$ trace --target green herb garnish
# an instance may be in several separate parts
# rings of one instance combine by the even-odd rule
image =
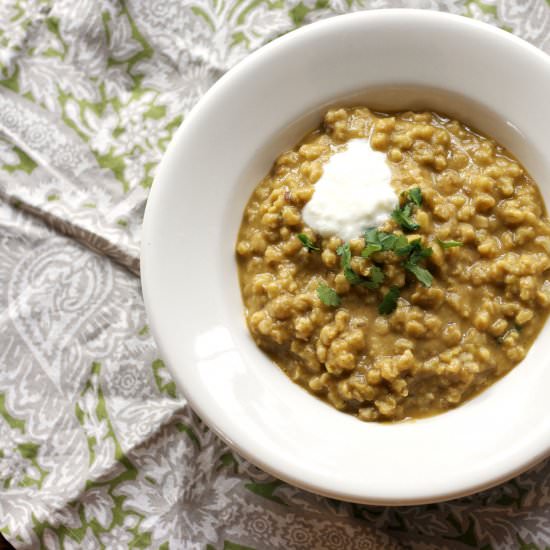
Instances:
[[[430,256],[433,252],[432,248],[423,246],[420,238],[414,240],[410,242],[404,235],[398,235],[382,232],[375,229],[370,229],[366,231],[364,236],[366,245],[361,254],[364,257],[368,257],[373,253],[377,251],[392,251],[399,256],[408,256],[403,265],[407,270],[414,274],[419,281],[425,286],[431,286],[433,278],[428,270],[418,265],[421,260]]]
[[[316,246],[315,245],[311,239],[305,234],[303,233],[296,235],[303,245],[308,251],[308,252],[315,251],[320,251],[320,248]]]
[[[424,247],[421,242],[421,239],[416,239],[408,245],[406,253],[404,254],[409,254],[408,259],[404,262],[403,266],[417,278],[420,283],[429,288],[433,281],[433,277],[427,269],[418,265],[420,261],[432,255],[433,251],[432,247]]]
[[[320,284],[317,288],[317,294],[320,299],[325,305],[335,307],[339,306],[341,302],[340,296],[336,292],[336,291],[325,284]]]
[[[422,259],[431,256],[433,250],[429,247],[424,247],[420,238],[418,238],[410,242],[408,240],[404,245],[397,248],[396,253],[401,256],[410,255],[413,263],[417,263]]]
[[[391,214],[393,219],[406,231],[416,231],[420,227],[418,223],[412,218],[412,207],[411,203],[407,203],[402,207],[396,207]]]
[[[384,232],[374,228],[368,228],[364,234],[365,246],[361,253],[362,258],[368,258],[373,254],[383,251],[390,251],[403,258],[401,266],[414,275],[419,282],[426,287],[430,287],[433,282],[433,277],[429,270],[421,265],[422,261],[432,255],[433,251],[431,247],[424,247],[420,238],[409,241],[405,235]],[[381,268],[375,264],[371,269],[367,278],[355,272],[351,266],[352,253],[348,242],[337,249],[337,253],[341,258],[342,267],[347,281],[354,285],[361,285],[373,290],[378,289],[386,277]],[[405,198],[404,206],[399,206],[392,212],[392,216],[405,231],[415,231],[420,227],[412,216],[414,208],[421,206],[423,199],[421,190],[418,186],[403,194]],[[388,314],[394,311],[397,306],[397,301],[400,295],[399,287],[393,286],[384,296],[379,306],[379,313]],[[457,241],[439,242],[443,247],[462,246]]]
[[[432,247],[424,247],[420,238],[419,238],[412,241],[409,245],[411,247],[410,252],[410,256],[409,261],[414,263],[418,263],[419,261],[432,255],[433,251]]]
[[[395,253],[400,256],[404,256],[408,255],[417,248],[417,241],[420,241],[420,239],[416,239],[415,241],[410,242],[406,239],[401,243],[400,243],[399,247],[396,248]]]
[[[370,289],[374,289],[378,288],[384,279],[384,275],[381,269],[377,266],[373,266],[370,271],[368,277],[364,277],[353,270],[351,266],[351,259],[352,257],[349,243],[339,246],[336,252],[341,258],[341,262],[346,280],[353,285],[362,285]]]
[[[377,266],[372,266],[369,272],[368,280],[367,278],[362,281],[362,285],[371,290],[374,290],[379,288],[381,284],[384,280],[385,276],[381,268]]]
[[[383,250],[388,251],[393,250],[397,241],[398,237],[392,233],[379,232],[378,237]]]
[[[433,281],[433,277],[427,269],[409,261],[404,263],[404,267],[415,276],[422,285],[426,287],[430,287]]]
[[[408,241],[404,235],[397,235],[381,231],[375,229],[369,229],[365,232],[364,237],[366,245],[361,254],[363,257],[367,258],[372,254],[379,251],[396,251],[396,249],[408,244]]]
[[[383,250],[382,244],[368,243],[362,251],[361,254],[362,257],[367,258],[371,256],[372,254]]]
[[[422,205],[422,201],[423,201],[421,189],[417,187],[410,190],[409,190],[408,194],[409,200],[419,207]]]
[[[455,240],[443,241],[439,239],[437,239],[438,244],[444,249],[446,249],[456,247],[460,247],[464,245],[464,243]]]
[[[355,285],[361,283],[362,277],[354,271],[351,267],[351,252],[350,248],[349,243],[339,246],[336,252],[341,258],[341,262],[346,279],[350,284]]]
[[[420,207],[423,201],[421,189],[417,187],[407,191],[405,203],[401,206],[396,207],[392,213],[392,218],[406,231],[416,231],[421,226],[412,218],[413,206]]]
[[[361,284],[364,280],[364,279],[361,275],[357,273],[350,267],[344,267],[344,274],[348,282],[353,285],[357,285]]]
[[[389,314],[393,312],[396,308],[398,299],[400,295],[400,291],[398,287],[392,286],[388,292],[384,296],[382,301],[379,306],[378,310],[380,314]]]

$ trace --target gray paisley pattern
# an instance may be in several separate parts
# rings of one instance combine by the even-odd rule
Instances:
[[[77,549],[157,548],[162,549],[418,549],[505,548],[542,549],[550,546],[550,461],[505,484],[471,497],[430,506],[391,508],[361,506],[322,498],[273,479],[232,452],[209,431],[178,394],[148,332],[138,279],[140,230],[144,206],[157,165],[175,129],[209,86],[250,51],[294,28],[325,17],[356,10],[403,7],[444,10],[485,21],[517,34],[550,54],[550,2],[544,0],[302,0],[2,0],[0,8],[0,344],[0,531],[16,548]]]

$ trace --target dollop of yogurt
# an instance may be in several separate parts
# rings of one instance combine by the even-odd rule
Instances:
[[[323,174],[316,183],[313,195],[301,212],[304,222],[323,237],[337,236],[346,241],[359,236],[369,227],[379,226],[389,218],[393,209],[398,205],[398,198],[391,185],[391,171],[384,153],[373,150],[368,139],[353,139],[348,142],[345,150],[333,154],[323,168]]]

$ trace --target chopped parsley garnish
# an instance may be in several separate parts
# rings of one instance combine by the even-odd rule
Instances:
[[[336,252],[341,258],[341,262],[345,277],[348,282],[353,285],[362,285],[370,289],[375,289],[379,287],[384,278],[383,272],[378,266],[373,266],[370,271],[368,277],[364,277],[353,270],[351,266],[351,259],[352,257],[349,243],[339,246]]]
[[[367,258],[371,256],[372,254],[383,250],[382,245],[373,243],[368,243],[362,251],[361,254],[362,257]]]
[[[366,288],[373,290],[379,288],[381,284],[384,280],[385,276],[381,268],[377,266],[372,266],[369,273],[368,279],[364,279],[362,283]]]
[[[336,291],[325,284],[320,284],[317,288],[317,294],[320,299],[325,305],[335,307],[339,306],[341,302],[340,296],[336,292]]]
[[[405,256],[411,252],[412,248],[412,247],[408,240],[403,236],[399,236],[401,237],[399,241],[396,244],[394,251],[398,256]]]
[[[344,267],[344,274],[345,276],[347,281],[352,285],[356,285],[361,284],[364,280],[362,276],[354,271],[351,267]]]
[[[406,231],[416,231],[420,226],[414,219],[412,216],[414,206],[420,207],[423,201],[421,189],[417,187],[407,191],[405,203],[401,206],[396,207],[392,213],[392,218]]]
[[[457,241],[454,240],[444,241],[438,239],[437,241],[440,246],[444,249],[446,249],[456,247],[460,247],[464,245],[464,243]]]
[[[411,203],[407,203],[402,207],[396,207],[391,214],[393,219],[406,231],[416,231],[420,227],[418,223],[412,218],[412,207]]]
[[[408,196],[411,202],[413,202],[416,206],[420,207],[422,204],[422,193],[420,188],[418,187],[412,189],[408,191]]]
[[[420,238],[414,240],[408,245],[410,248],[408,252],[410,255],[409,261],[416,264],[421,260],[428,257],[432,255],[433,251],[432,247],[424,247]]]
[[[398,287],[392,286],[388,292],[384,296],[382,301],[379,306],[378,310],[380,314],[389,314],[393,312],[396,308],[398,299],[400,295],[400,291]]]
[[[402,243],[400,245],[395,251],[396,254],[400,256],[404,256],[408,255],[416,249],[417,245],[416,242],[421,240],[419,239],[414,240],[416,241],[409,242],[409,241],[405,239],[406,240]]]
[[[433,281],[433,277],[429,271],[425,268],[413,263],[410,260],[404,263],[405,270],[406,269],[413,274],[422,285],[426,287],[430,287]]]
[[[404,235],[397,235],[377,230],[376,228],[371,228],[366,231],[364,235],[365,245],[366,245],[361,254],[363,257],[367,258],[372,254],[379,251],[394,251],[407,245],[408,241]]]
[[[350,248],[349,243],[339,246],[336,252],[341,258],[341,262],[346,279],[349,283],[353,285],[360,284],[363,278],[351,268],[351,252]]]
[[[402,257],[401,266],[415,276],[418,281],[426,287],[430,287],[433,281],[433,277],[429,270],[420,263],[434,252],[432,248],[423,246],[420,237],[411,241],[403,234],[380,231],[376,228],[370,228],[365,231],[364,236],[365,247],[361,252],[362,258],[369,258],[378,252],[392,252],[398,256]],[[341,259],[341,266],[346,280],[352,285],[363,286],[371,290],[379,289],[385,278],[385,274],[379,265],[373,265],[366,277],[352,269],[352,254],[349,242],[337,247],[336,253]],[[424,201],[420,187],[416,187],[402,194],[402,206],[398,206],[392,213],[392,217],[404,231],[416,231],[420,227],[413,215],[414,209],[421,206]],[[379,305],[379,314],[390,314],[396,309],[401,290],[396,286],[391,286]],[[337,307],[341,304],[341,298],[334,289],[323,283],[317,287],[317,295],[326,306]],[[321,250],[306,234],[300,233],[298,237],[308,252]],[[463,245],[459,241],[438,241],[442,248],[449,248]]]
[[[337,255],[341,257],[342,266],[345,267],[349,267],[351,262],[351,251],[349,243],[344,243],[344,244],[338,247],[336,251]]]
[[[382,251],[392,251],[399,256],[406,256],[403,267],[413,274],[418,280],[422,284],[427,287],[431,286],[433,281],[433,277],[427,269],[419,265],[422,260],[430,256],[433,252],[432,248],[423,246],[420,237],[410,242],[404,235],[397,235],[379,231],[375,228],[367,230],[364,235],[365,245],[361,255],[366,258],[375,252]],[[409,202],[408,207],[412,208]]]
[[[396,245],[395,253],[400,256],[405,256],[410,255],[409,260],[415,263],[425,258],[430,256],[433,252],[432,248],[428,247],[424,247],[421,243],[421,239],[418,238],[410,242],[406,239]]]
[[[305,234],[303,233],[296,235],[303,245],[308,251],[308,252],[315,251],[320,251],[320,248],[316,246],[315,245],[311,239]]]
[[[418,265],[420,261],[430,256],[433,252],[432,247],[424,247],[421,242],[421,239],[416,239],[408,245],[406,254],[410,254],[408,258],[404,263],[404,267],[416,277],[418,281],[426,287],[430,287],[433,281],[433,277],[427,269]]]

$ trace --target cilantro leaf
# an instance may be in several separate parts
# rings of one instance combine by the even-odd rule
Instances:
[[[406,239],[403,235],[398,235],[376,230],[378,229],[368,229],[364,235],[364,239],[366,245],[361,254],[362,256],[367,258],[372,254],[379,251],[394,251],[398,245],[403,247],[403,240],[405,245],[409,242]]]
[[[440,246],[444,249],[446,249],[456,247],[460,247],[464,245],[464,243],[457,241],[451,240],[447,241],[443,241],[438,239],[437,240]]]
[[[371,244],[380,246],[384,250],[392,250],[393,244],[397,237],[393,234],[380,231],[375,228],[371,228],[366,230],[364,234],[364,238],[366,245]]]
[[[384,251],[385,250],[393,250],[393,249],[398,238],[396,235],[389,233],[379,232],[379,241]]]
[[[311,239],[305,234],[301,233],[297,235],[298,239],[302,242],[303,246],[309,251],[307,252],[316,251],[320,251],[320,248],[316,246],[315,245]]]
[[[363,277],[359,274],[354,271],[351,267],[344,267],[344,274],[348,282],[353,285],[361,284],[363,281]]]
[[[412,218],[412,207],[411,203],[407,203],[402,207],[396,207],[391,214],[393,219],[406,231],[414,231],[420,228],[419,224]]]
[[[382,250],[383,248],[381,244],[370,243],[369,242],[363,250],[362,249],[361,255],[362,257],[367,258],[374,253]]]
[[[424,247],[420,238],[413,240],[409,245],[410,249],[410,256],[409,261],[414,264],[416,264],[423,259],[428,257],[432,255],[433,251],[432,247]]]
[[[362,285],[370,289],[377,289],[384,279],[384,273],[379,267],[375,266],[371,267],[368,277],[364,277],[353,270],[351,266],[351,259],[352,257],[349,243],[346,243],[339,247],[336,252],[340,256],[344,274],[348,282],[353,285]],[[381,245],[377,250],[382,250]]]
[[[410,255],[413,263],[417,263],[421,259],[422,259],[431,255],[433,251],[431,248],[423,247],[421,239],[418,238],[410,242],[407,240],[405,245],[397,249],[396,252],[398,255],[403,256]]]
[[[370,270],[368,279],[363,280],[362,285],[371,290],[378,289],[385,278],[385,276],[381,268],[377,266],[372,266]]]
[[[328,306],[336,307],[340,305],[341,301],[340,297],[335,290],[323,283],[318,286],[316,291],[318,296],[323,303]]]
[[[380,314],[389,314],[393,312],[396,308],[398,299],[400,295],[400,291],[398,287],[392,286],[388,292],[384,296],[382,301],[379,305],[378,310]]]
[[[337,255],[341,257],[341,260],[342,266],[349,266],[351,261],[351,251],[349,243],[344,243],[344,244],[338,247],[336,251]]]
[[[394,247],[394,251],[397,255],[402,256],[409,254],[413,248],[406,237],[404,235],[400,235],[397,240]]]
[[[418,265],[420,261],[432,255],[433,251],[432,247],[424,247],[422,244],[421,239],[415,239],[414,241],[410,242],[404,254],[404,255],[409,254],[408,259],[404,262],[403,266],[410,272],[426,287],[430,287],[434,278],[427,269]]]
[[[408,191],[408,193],[403,193],[402,196],[405,195],[406,199],[402,207],[396,207],[392,213],[392,217],[405,231],[416,231],[421,226],[412,218],[413,206],[421,207],[423,199],[421,190],[418,186]]]
[[[360,284],[362,281],[362,277],[354,271],[351,267],[351,257],[352,257],[349,243],[339,246],[336,252],[341,258],[341,262],[344,272],[346,279],[349,283],[353,285]]]
[[[410,190],[409,189],[408,196],[409,200],[415,204],[416,206],[420,207],[422,204],[423,199],[421,189],[417,187]]]
[[[367,229],[366,229],[364,233],[364,239],[366,243],[377,243],[379,242],[378,237],[379,232],[377,228],[376,227],[372,227]]]
[[[433,281],[433,277],[428,270],[410,261],[404,262],[404,267],[414,275],[422,285],[426,287],[430,287]]]

